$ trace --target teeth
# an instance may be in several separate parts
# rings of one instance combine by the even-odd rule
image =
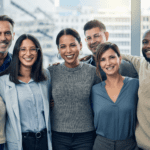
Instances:
[[[107,68],[107,70],[110,70],[114,68],[115,67],[111,67]]]
[[[148,53],[150,53],[150,51],[145,52]]]
[[[25,60],[28,60],[26,61],[31,60],[32,60],[32,58],[25,58]]]
[[[69,58],[72,58],[74,56],[72,55],[69,55],[65,57]]]
[[[5,44],[7,43],[1,43],[0,45],[3,46],[7,45]]]

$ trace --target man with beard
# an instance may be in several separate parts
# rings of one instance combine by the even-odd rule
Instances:
[[[92,20],[88,22],[84,25],[84,33],[86,37],[85,40],[87,44],[88,49],[92,52],[93,55],[89,55],[85,57],[80,59],[80,61],[84,61],[86,63],[90,64],[94,66],[96,66],[95,59],[96,53],[96,49],[98,45],[99,44],[103,43],[107,41],[109,37],[109,33],[106,30],[106,29],[105,25],[101,22],[97,20]],[[124,60],[122,60],[119,71],[123,76],[127,76],[135,78],[138,78],[138,75],[132,64]],[[102,69],[100,67],[101,77],[102,75],[102,80],[105,80],[106,78],[106,76]]]
[[[1,15],[0,18],[0,72],[4,71],[10,64],[12,57],[10,53],[8,52],[9,48],[11,45],[12,41],[14,38],[15,33],[13,32],[14,22],[11,18],[6,15]]]
[[[138,73],[139,77],[139,89],[138,93],[139,99],[137,109],[137,114],[138,122],[135,133],[137,142],[139,147],[142,149],[146,150],[150,150],[150,30],[146,31],[143,37],[142,44],[142,52],[144,57],[127,55],[122,55],[122,58],[131,62],[135,68]]]

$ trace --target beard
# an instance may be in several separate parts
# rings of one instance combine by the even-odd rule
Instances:
[[[142,49],[142,53],[144,57],[146,60],[146,61],[150,62],[150,57],[149,59],[146,55],[147,49]]]
[[[12,43],[12,40],[8,42],[8,41],[3,41],[3,42],[0,42],[0,43],[4,43],[7,44],[6,48],[4,48],[5,50],[2,51],[0,50],[0,54],[6,54],[8,51]],[[1,49],[1,48],[0,49]],[[3,49],[3,48],[2,49]]]
[[[97,46],[101,43],[100,42],[96,42],[90,45],[90,50],[92,51],[93,55],[96,55],[97,50]]]

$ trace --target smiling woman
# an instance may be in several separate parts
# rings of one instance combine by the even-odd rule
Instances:
[[[97,49],[96,58],[97,68],[97,72],[101,78],[99,67],[101,67],[106,74],[107,78],[106,80],[92,87],[92,96],[94,116],[94,122],[97,136],[94,145],[93,150],[100,150],[98,149],[107,150],[112,150],[115,146],[117,150],[122,150],[120,149],[129,150],[138,150],[138,148],[135,139],[136,116],[136,112],[138,99],[138,88],[139,86],[138,79],[134,79],[129,77],[123,77],[119,72],[119,67],[121,63],[121,59],[120,52],[117,45],[109,42],[107,42],[102,44],[98,45]]]
[[[42,54],[42,50],[39,42],[34,36],[27,34],[22,34],[17,40],[14,47],[13,53],[12,60],[9,67],[5,71],[0,74],[0,93],[5,103],[8,116],[6,120],[6,142],[5,146],[6,150],[35,150],[35,146],[37,150],[52,150],[51,145],[51,133],[50,129],[49,108],[49,101],[50,93],[49,95],[50,85],[50,80],[51,82],[50,76],[48,70],[44,70],[42,66],[43,61]]]
[[[96,74],[96,67],[80,62],[78,57],[82,47],[80,36],[76,30],[69,28],[60,31],[57,36],[56,41],[58,51],[63,59],[64,59],[64,63],[60,64],[56,66],[51,66],[48,68],[50,72],[52,80],[52,98],[54,101],[54,106],[51,112],[52,128],[52,145],[54,150],[67,150],[72,149],[81,150],[92,150],[93,145],[95,137],[95,134],[93,122],[93,116],[91,106],[91,101],[90,97],[92,85],[100,82],[100,80]]]

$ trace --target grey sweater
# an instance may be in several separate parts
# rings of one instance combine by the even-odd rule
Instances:
[[[76,68],[68,68],[63,64],[65,63],[55,66],[51,66],[47,69],[50,71],[52,82],[52,97],[54,101],[54,106],[51,113],[51,122],[52,130],[55,131],[60,132],[77,133],[86,132],[94,130],[93,117],[91,106],[90,96],[91,92],[91,89],[93,85],[100,82],[100,80],[97,76],[96,73],[96,69],[95,67],[81,62]]]

